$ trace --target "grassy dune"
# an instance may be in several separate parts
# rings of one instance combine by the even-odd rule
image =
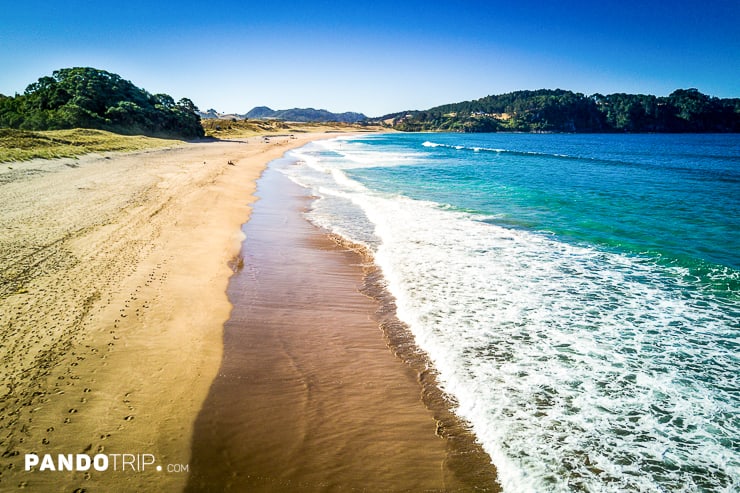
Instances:
[[[139,136],[122,135],[106,131],[90,129],[81,129],[42,131],[34,131],[0,128],[0,162],[10,162],[25,161],[36,158],[48,159],[76,157],[87,153],[117,151],[129,151],[177,145],[183,141]],[[315,132],[362,132],[379,131],[379,127],[339,123],[294,123],[271,120],[223,120],[207,119],[202,121],[207,137],[219,139],[241,138],[262,135]]]
[[[208,137],[224,139],[263,135],[268,136],[272,133],[284,134],[289,133],[324,132],[365,132],[382,130],[379,126],[342,123],[309,123],[287,122],[275,120],[242,120],[214,119],[203,119],[201,123]]]
[[[23,161],[38,158],[49,159],[53,158],[72,157],[94,152],[121,151],[130,151],[156,147],[164,147],[178,144],[182,141],[138,136],[126,136],[100,130],[86,129],[81,129],[46,131],[31,131],[11,129],[0,129],[0,162]]]

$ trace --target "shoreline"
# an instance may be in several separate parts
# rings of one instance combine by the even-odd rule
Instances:
[[[308,190],[293,183],[276,168],[291,164],[273,162],[260,179],[256,209],[244,229],[243,263],[230,282],[229,295],[235,307],[225,327],[224,361],[196,424],[193,446],[193,470],[186,491],[268,491],[297,488],[303,491],[346,490],[413,491],[499,491],[493,466],[464,423],[450,411],[449,404],[437,387],[434,375],[406,328],[397,320],[392,298],[382,287],[382,277],[366,252],[331,235],[308,222],[302,213],[312,201]]]
[[[261,136],[241,140],[186,144],[170,148],[21,163],[0,187],[0,197],[13,206],[0,218],[0,226],[9,233],[2,246],[9,253],[2,261],[3,291],[0,295],[0,362],[8,382],[0,387],[0,485],[3,489],[141,491],[202,491],[202,455],[213,449],[198,447],[198,427],[211,426],[229,413],[230,406],[216,406],[216,414],[206,414],[231,348],[228,325],[239,309],[230,287],[249,263],[248,235],[258,182],[270,163],[310,141],[339,135],[322,133],[264,142]],[[343,324],[358,329],[357,334],[337,345],[342,334],[321,329],[324,339],[314,341],[314,353],[339,356],[301,385],[297,394],[313,395],[319,385],[330,389],[322,398],[308,399],[319,412],[303,423],[301,454],[296,452],[295,433],[288,448],[296,464],[287,467],[282,457],[277,476],[248,474],[225,446],[216,456],[225,461],[207,469],[209,481],[225,472],[224,491],[245,471],[254,488],[270,491],[278,484],[300,485],[302,489],[361,488],[374,484],[383,490],[498,491],[494,468],[464,423],[456,417],[405,326],[395,318],[393,299],[382,287],[382,276],[368,255],[317,228],[300,215],[311,199],[301,188],[300,207],[278,212],[299,220],[312,253],[342,280],[328,291],[336,298],[322,321],[343,311]],[[109,471],[24,471],[24,455],[31,454],[102,454],[121,459],[123,453],[154,463]],[[254,428],[233,413],[220,446],[236,436],[251,442]],[[313,310],[306,303],[293,313],[295,319]],[[277,313],[290,309],[277,292]],[[271,385],[264,394],[269,400],[281,393]],[[285,441],[272,443],[267,445],[280,454]],[[258,414],[261,418],[274,413],[267,404]],[[316,425],[328,417],[334,428]],[[327,285],[319,284],[307,292],[319,292]],[[178,465],[179,471],[155,469]],[[293,400],[281,408],[296,408]],[[338,438],[332,447],[326,436]],[[306,341],[294,339],[295,348]]]
[[[217,491],[315,491],[338,490],[420,491],[456,491],[444,466],[446,443],[435,435],[434,419],[421,401],[415,374],[389,351],[372,317],[376,304],[358,291],[362,282],[361,257],[335,244],[301,216],[309,200],[306,190],[297,186],[271,165],[259,180],[258,201],[249,222],[244,226],[243,268],[233,275],[228,292],[234,308],[224,327],[224,359],[196,423],[193,442],[192,469],[186,492]]]
[[[158,465],[189,464],[191,428],[221,361],[222,327],[232,308],[224,292],[232,271],[228,264],[239,250],[243,237],[239,227],[249,218],[256,180],[270,161],[311,140],[336,136],[317,133],[263,143],[260,138],[190,144],[146,151],[84,156],[80,158],[18,163],[0,187],[0,198],[6,206],[1,217],[0,302],[0,371],[4,376],[0,390],[0,489],[69,490],[94,488],[109,491],[175,491],[183,489],[188,472],[159,472],[153,466],[123,471],[24,471],[25,454],[129,454],[154,456]]]
[[[372,254],[363,247],[352,243],[339,236],[331,234],[331,238],[340,245],[357,252],[363,259],[363,282],[360,291],[378,304],[374,317],[382,331],[389,350],[415,373],[421,393],[421,399],[425,407],[431,412],[436,423],[435,434],[446,441],[446,450],[445,466],[462,486],[461,490],[485,491],[496,493],[502,492],[495,465],[473,432],[470,424],[454,412],[454,401],[440,388],[437,371],[429,357],[416,343],[409,327],[397,317],[395,297],[388,291],[381,268],[376,265]]]

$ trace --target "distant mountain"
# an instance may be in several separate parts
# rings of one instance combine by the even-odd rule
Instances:
[[[243,115],[239,115],[234,113],[220,113],[213,109],[208,109],[206,112],[200,111],[198,113],[201,119],[209,119],[232,120],[240,120],[244,118]]]
[[[209,109],[206,111],[199,111],[198,113],[202,120],[203,119],[216,119],[220,118],[220,114],[214,109]]]
[[[255,107],[244,115],[245,118],[260,119],[274,118],[278,118],[276,115],[280,112],[271,109],[271,108],[264,106],[259,106]]]
[[[284,110],[274,110],[265,106],[261,106],[253,108],[242,117],[249,119],[278,119],[287,121],[302,122],[333,122],[354,123],[368,119],[364,114],[352,112],[338,113],[333,113],[323,109],[305,108],[296,108]]]
[[[722,99],[703,94],[696,89],[678,89],[665,98],[649,95],[620,93],[607,95],[595,94],[591,96],[560,89],[552,90],[543,89],[532,91],[518,91],[506,94],[489,96],[476,100],[444,105],[422,111],[408,111],[386,115],[371,121],[403,131],[489,132],[507,131],[530,132],[740,132],[740,98]]]

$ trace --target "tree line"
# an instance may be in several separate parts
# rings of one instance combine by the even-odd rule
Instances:
[[[204,133],[196,107],[191,100],[184,98],[176,102],[168,94],[151,94],[116,74],[88,67],[78,67],[58,70],[50,76],[41,77],[38,81],[29,85],[23,93],[11,97],[0,94],[0,127],[30,130],[49,130],[79,128],[90,128],[106,130],[124,134],[136,134],[162,137],[191,138],[203,137]]]
[[[551,90],[542,89],[533,91],[519,91],[501,95],[493,95],[476,100],[439,106],[425,111],[403,112],[384,116],[378,119],[386,124],[403,131],[443,131],[476,132],[517,131],[529,132],[740,132],[740,98],[721,99],[703,94],[696,89],[678,89],[665,98],[651,95],[621,93],[606,95],[596,94],[589,96],[561,89]]]

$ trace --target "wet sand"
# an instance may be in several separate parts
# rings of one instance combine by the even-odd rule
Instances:
[[[228,292],[234,308],[224,330],[224,360],[196,423],[188,492],[223,491],[448,491],[494,490],[493,469],[488,462],[472,464],[485,470],[459,474],[460,450],[452,440],[438,436],[435,416],[424,404],[417,370],[394,355],[387,345],[376,319],[379,302],[363,294],[363,256],[339,246],[300,215],[310,202],[305,191],[271,168],[259,179],[259,202],[244,229],[243,264],[231,280]]]

